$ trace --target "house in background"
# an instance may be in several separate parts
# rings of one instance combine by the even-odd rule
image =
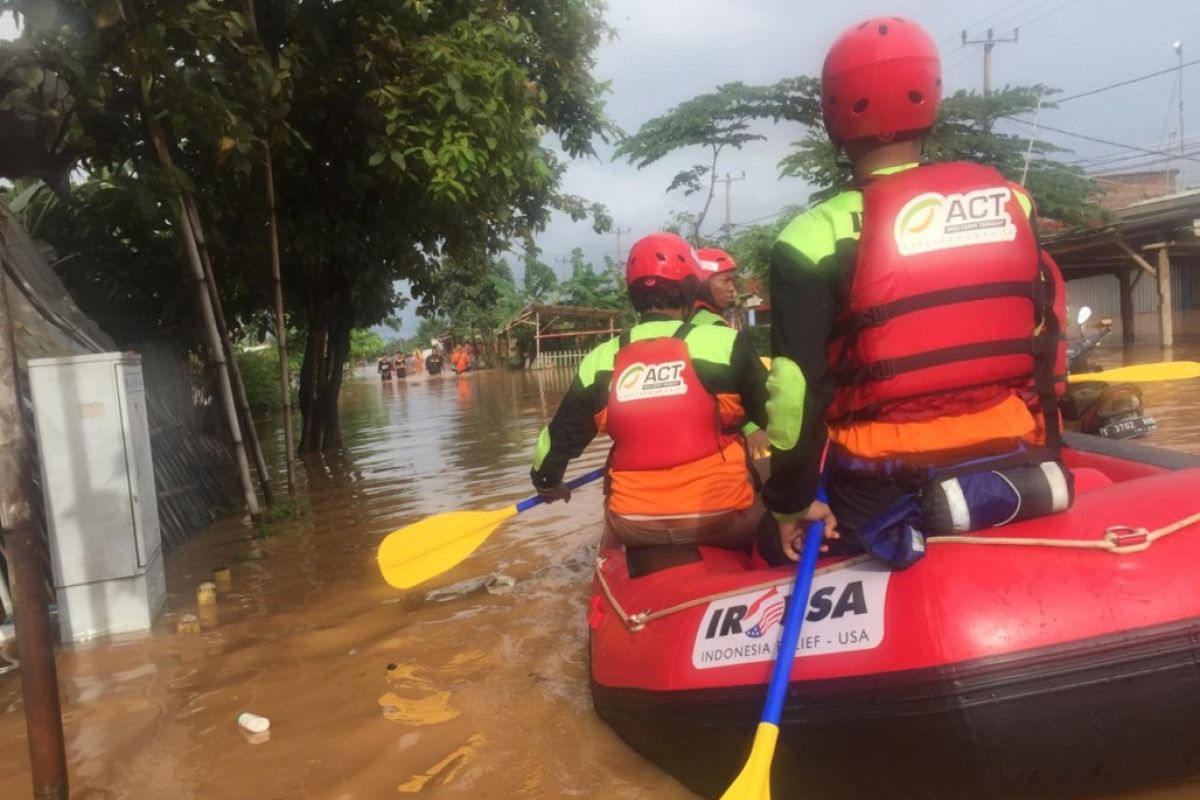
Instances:
[[[1111,215],[1109,223],[1096,229],[1044,234],[1042,244],[1058,263],[1067,282],[1067,301],[1074,310],[1089,305],[1097,316],[1119,319],[1118,328],[1126,344],[1145,339],[1170,347],[1178,335],[1200,335],[1200,189],[1176,191],[1177,169],[1091,176],[1105,191],[1099,202]]]

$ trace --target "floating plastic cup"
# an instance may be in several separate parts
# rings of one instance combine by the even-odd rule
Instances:
[[[247,712],[243,712],[238,716],[237,721],[239,726],[246,731],[253,734],[260,734],[265,732],[270,728],[270,723],[269,719]]]

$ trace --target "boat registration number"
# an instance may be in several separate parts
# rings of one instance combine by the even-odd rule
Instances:
[[[891,570],[877,562],[871,561],[817,575],[814,579],[812,592],[797,648],[796,658],[876,648],[881,645],[885,634],[885,601]],[[696,631],[692,658],[694,669],[705,669],[774,660],[792,587],[786,584],[709,602]]]

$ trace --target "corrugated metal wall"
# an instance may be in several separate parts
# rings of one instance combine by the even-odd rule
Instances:
[[[1174,319],[1175,332],[1180,335],[1200,333],[1200,328],[1197,324],[1200,314],[1186,312],[1200,310],[1200,261],[1179,259],[1172,262],[1172,304],[1177,313]],[[1067,282],[1067,298],[1072,316],[1082,305],[1090,306],[1097,317],[1112,317],[1116,325],[1116,331],[1120,333],[1120,316],[1119,283],[1113,275],[1101,275]],[[1158,339],[1158,317],[1159,302],[1156,279],[1141,270],[1133,290],[1133,301],[1135,316],[1135,337],[1143,341]]]

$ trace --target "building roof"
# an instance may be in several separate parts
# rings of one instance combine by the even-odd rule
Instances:
[[[1109,223],[1098,228],[1072,231],[1043,237],[1042,245],[1056,260],[1067,277],[1077,277],[1111,271],[1114,266],[1130,266],[1131,257],[1126,248],[1136,252],[1154,245],[1170,245],[1173,251],[1200,252],[1200,188],[1137,202],[1113,211]]]

